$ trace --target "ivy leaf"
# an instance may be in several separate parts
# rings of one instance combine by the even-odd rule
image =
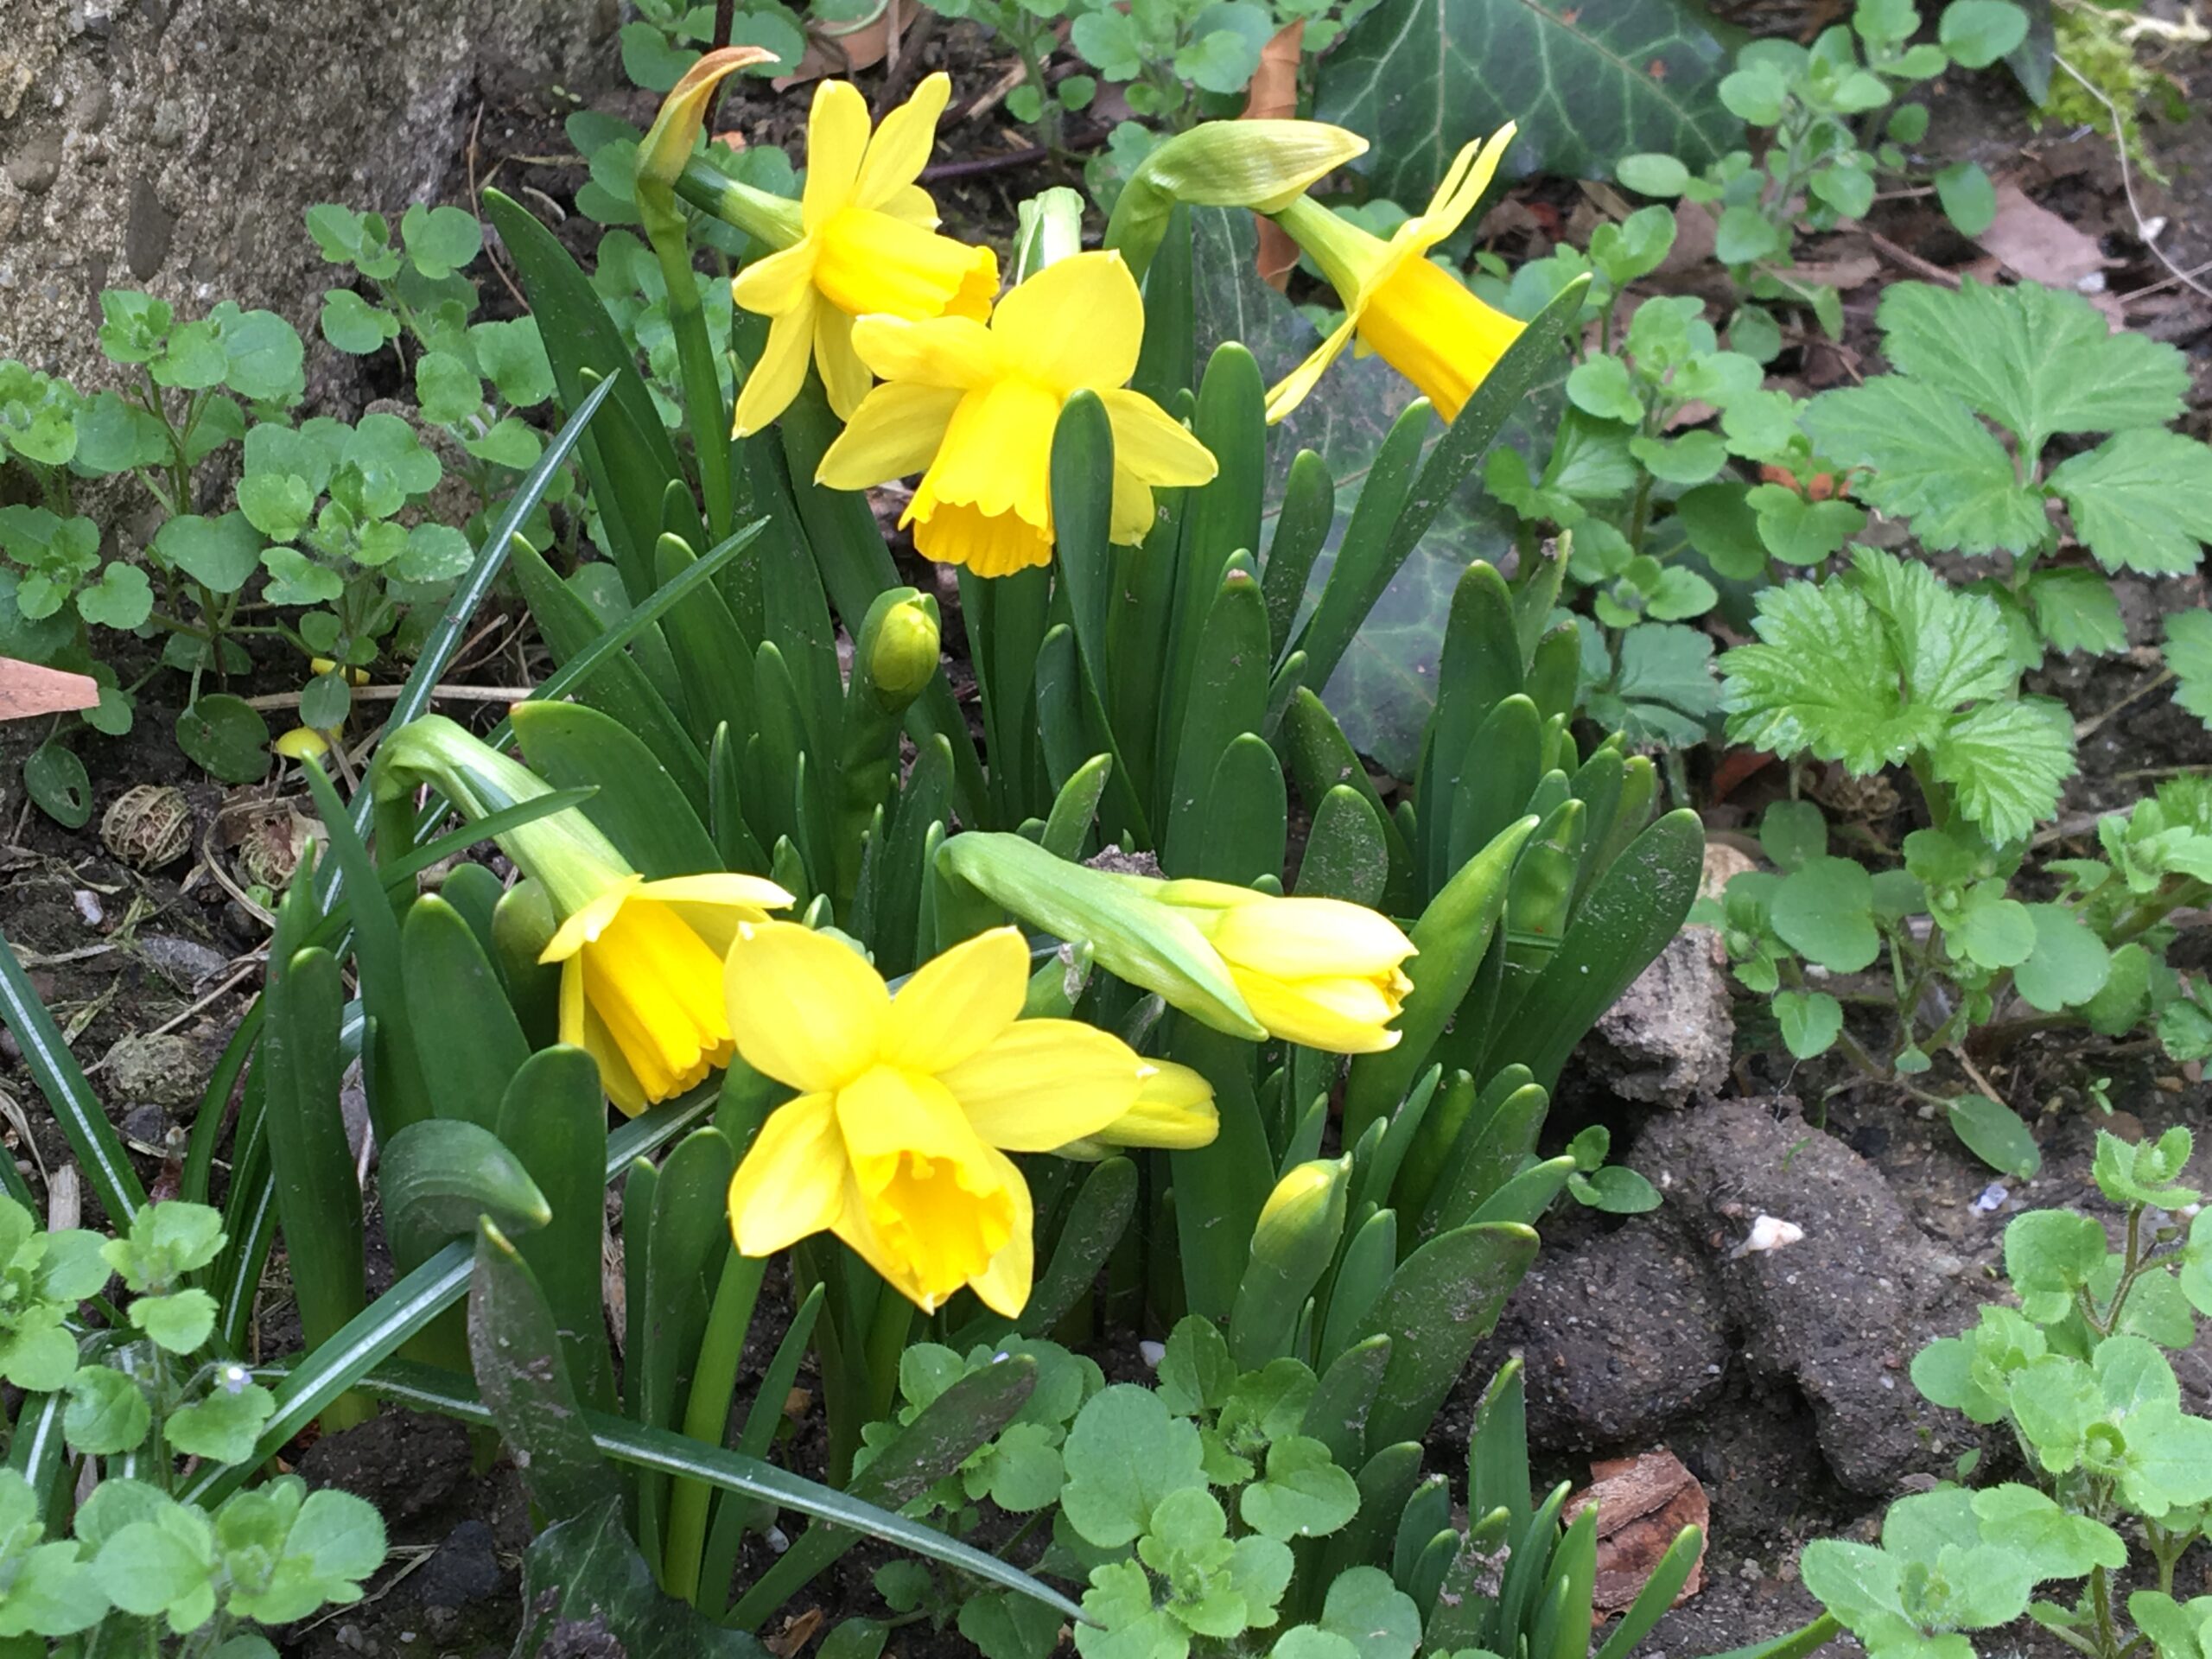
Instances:
[[[1808,404],[1804,428],[1820,452],[1842,466],[1870,469],[1857,493],[1885,514],[1910,518],[1915,536],[1930,550],[1986,554],[2001,549],[2018,554],[2041,543],[2049,532],[2042,498],[2019,483],[2013,460],[1960,397],[1932,384],[1894,374],[1822,393]]]
[[[1885,291],[1877,312],[1885,355],[1898,372],[1956,395],[1980,413],[2012,430],[2036,454],[2051,435],[2160,426],[2179,416],[2189,380],[2186,363],[2178,349],[2133,331],[2113,334],[2103,315],[2081,295],[2031,283],[2012,287],[1988,286],[1967,278],[1957,290],[1915,282],[1895,284]]]
[[[1663,0],[1619,0],[1601,8],[1521,0],[1386,0],[1350,28],[1322,62],[1313,115],[1369,136],[1371,193],[1409,204],[1426,200],[1458,149],[1515,119],[1522,130],[1508,163],[1516,170],[1605,177],[1621,156],[1662,151],[1698,168],[1738,143],[1741,129],[1716,97],[1726,54],[1692,11]]]
[[[1238,1510],[1243,1520],[1262,1535],[1278,1539],[1320,1536],[1333,1532],[1350,1521],[1359,1507],[1359,1488],[1351,1474],[1334,1463],[1325,1445],[1318,1440],[1295,1434],[1273,1441],[1267,1453],[1264,1478],[1247,1486],[1241,1496]]]
[[[2103,568],[2158,575],[2186,574],[2197,567],[2202,542],[2212,540],[2212,448],[2179,433],[2156,429],[2120,432],[2097,448],[2064,461],[2050,474],[2050,487],[2065,499],[2079,538]]]

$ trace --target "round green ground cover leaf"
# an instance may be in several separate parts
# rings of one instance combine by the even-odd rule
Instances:
[[[2015,969],[2015,985],[2024,998],[2039,1012],[2049,1013],[2088,1003],[2104,988],[2111,972],[2111,953],[2101,939],[2064,906],[2040,904],[2027,906],[2037,932],[2034,949]]]
[[[176,736],[180,748],[201,768],[222,781],[236,784],[256,783],[266,775],[270,762],[268,728],[261,715],[239,697],[225,692],[203,696],[177,716]]]
[[[1770,918],[1776,931],[1794,950],[1834,972],[1856,972],[1872,963],[1880,949],[1879,936],[1872,919],[1873,893],[1872,877],[1863,867],[1848,859],[1825,856],[1811,859],[1782,881],[1776,891]]]
[[[1960,1096],[1950,1103],[1947,1112],[1951,1127],[1971,1152],[1997,1171],[2024,1179],[2031,1178],[2041,1167],[2041,1152],[2027,1127],[2017,1115],[2001,1103],[1979,1094]]]

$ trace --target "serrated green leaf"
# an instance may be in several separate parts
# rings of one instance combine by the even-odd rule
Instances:
[[[1819,452],[1842,465],[1870,469],[1858,493],[1885,514],[1910,518],[1916,537],[1931,550],[2024,552],[2046,537],[2048,525],[2040,496],[2020,484],[2012,459],[1961,398],[1938,386],[1898,374],[1822,393],[1808,404],[1803,422]]]
[[[2179,433],[2158,429],[2121,432],[2092,451],[2067,460],[2050,474],[2050,486],[2066,501],[2078,537],[2104,568],[2157,575],[2185,574],[2196,569],[2202,556],[2201,543],[2212,539],[2212,448]]]
[[[2165,619],[2165,662],[2177,678],[2176,703],[2212,727],[2212,611],[2199,610],[2171,613]]]

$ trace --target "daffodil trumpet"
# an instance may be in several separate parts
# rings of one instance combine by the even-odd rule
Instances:
[[[917,181],[929,157],[937,123],[950,97],[950,79],[941,72],[925,78],[909,99],[871,132],[866,101],[849,82],[826,79],[817,87],[809,119],[807,166],[796,240],[742,270],[732,283],[735,304],[771,320],[767,341],[738,397],[734,429],[741,436],[764,429],[787,408],[803,385],[810,362],[818,371],[831,411],[849,421],[868,391],[871,374],[853,341],[855,318],[878,315],[912,321],[950,316],[978,322],[988,314],[1000,282],[995,254],[939,234],[935,204]]]
[[[1123,546],[1140,543],[1155,522],[1154,487],[1205,484],[1218,470],[1213,454],[1178,421],[1127,383],[1136,368],[1144,328],[1143,304],[1129,270],[1116,253],[1092,251],[1058,260],[1011,290],[985,323],[962,315],[917,321],[869,315],[853,328],[853,348],[883,383],[868,393],[818,465],[817,480],[836,489],[861,490],[918,472],[922,475],[901,519],[924,556],[991,578],[1050,563],[1054,543],[1050,469],[1059,413],[1077,391],[1093,391],[1105,405],[1115,448],[1109,537]]]
[[[538,960],[560,965],[559,1039],[592,1054],[608,1098],[631,1116],[697,1084],[728,1061],[734,1047],[721,995],[722,961],[739,928],[792,902],[787,891],[760,877],[720,872],[647,881],[581,811],[569,807],[499,834],[499,846],[543,888],[560,923]],[[466,817],[474,818],[552,792],[544,780],[443,717],[425,715],[385,740],[373,784],[379,802],[405,797],[421,781],[433,784]],[[531,704],[515,710],[518,726],[531,719]]]
[[[1301,194],[1270,215],[1315,263],[1345,309],[1341,322],[1304,362],[1269,392],[1267,413],[1269,423],[1281,421],[1301,403],[1346,345],[1356,342],[1360,353],[1376,353],[1414,385],[1446,423],[1452,421],[1523,329],[1523,324],[1478,300],[1455,276],[1429,260],[1430,251],[1458,230],[1486,191],[1516,129],[1510,124],[1485,143],[1470,143],[1457,155],[1426,209],[1401,226],[1388,240],[1375,237]]]

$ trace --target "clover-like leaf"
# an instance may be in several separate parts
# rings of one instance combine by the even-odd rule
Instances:
[[[1342,1527],[1358,1511],[1358,1486],[1351,1474],[1334,1463],[1325,1443],[1295,1433],[1273,1441],[1268,1448],[1263,1478],[1245,1487],[1239,1499],[1239,1514],[1245,1522],[1264,1536],[1284,1539],[1326,1535]]]

